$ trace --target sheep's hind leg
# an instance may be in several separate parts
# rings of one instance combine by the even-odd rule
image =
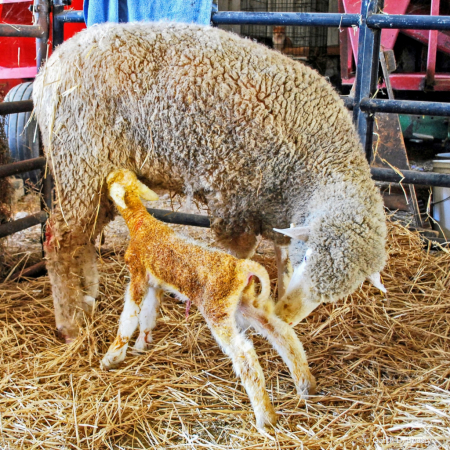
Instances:
[[[149,288],[147,293],[144,299],[139,317],[139,326],[140,332],[133,349],[137,351],[147,351],[149,348],[152,341],[152,331],[156,325],[156,321],[158,313],[158,309],[162,292],[161,289]]]
[[[239,311],[243,316],[244,321],[255,329],[259,333],[265,337],[278,352],[288,367],[297,389],[298,394],[303,397],[314,393],[316,384],[314,378],[309,369],[305,352],[301,343],[292,328],[273,313],[273,304],[267,304],[262,308],[256,308],[249,304],[241,304]]]
[[[123,310],[119,322],[119,327],[117,336],[109,348],[108,351],[101,361],[101,368],[106,369],[113,368],[120,364],[125,358],[129,341],[137,327],[141,308],[141,303],[147,292],[147,284],[141,280],[137,280],[132,278],[132,279],[126,290]]]
[[[207,321],[215,338],[225,353],[232,359],[234,370],[240,377],[250,399],[255,414],[257,427],[263,429],[265,425],[275,425],[277,421],[277,416],[265,388],[265,383],[264,376],[255,351],[252,344],[237,327],[234,318],[228,317],[219,321],[215,320],[204,314]]]

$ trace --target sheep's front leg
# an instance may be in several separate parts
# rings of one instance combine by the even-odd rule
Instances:
[[[98,295],[99,287],[99,275],[97,265],[97,257],[94,244],[89,241],[83,250],[82,265],[82,271],[84,279],[83,281],[84,289],[84,294],[82,304],[83,309],[87,314],[92,315],[95,308],[95,302]]]
[[[293,268],[289,256],[289,247],[280,245],[274,244],[275,253],[278,272],[278,298],[279,300],[283,298],[285,294],[293,273]]]
[[[128,345],[130,339],[137,327],[141,308],[141,303],[143,298],[147,292],[147,287],[144,283],[132,280],[128,286],[125,295],[124,308],[120,317],[118,334],[116,338],[109,348],[107,353],[101,361],[101,367],[104,369],[110,369],[120,364],[125,358]]]
[[[140,332],[133,349],[140,351],[145,351],[149,349],[150,344],[152,341],[152,331],[156,325],[156,322],[160,300],[162,292],[161,289],[149,288],[147,293],[144,299],[139,317],[139,324]]]
[[[240,333],[233,318],[229,317],[218,322],[212,319],[205,316],[215,338],[225,353],[232,359],[234,370],[240,377],[250,399],[255,414],[257,427],[261,429],[266,425],[275,425],[277,421],[277,416],[266,391],[264,376],[255,351],[251,342],[246,338],[244,334]]]
[[[264,308],[256,308],[248,304],[242,304],[239,311],[243,316],[244,321],[255,329],[259,333],[267,339],[278,352],[289,369],[297,389],[298,394],[303,397],[314,393],[316,384],[314,378],[309,369],[306,356],[303,347],[294,330],[287,324],[273,313],[274,304],[266,304]]]

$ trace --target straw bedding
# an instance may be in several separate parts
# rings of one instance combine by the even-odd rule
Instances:
[[[100,371],[99,362],[116,332],[127,275],[121,255],[111,253],[101,258],[101,292],[94,320],[88,321],[81,337],[67,348],[55,336],[50,286],[47,278],[21,283],[0,284],[1,379],[0,384],[0,449],[142,449],[146,448],[213,449],[250,449],[450,448],[450,336],[448,332],[450,325],[450,254],[445,251],[434,253],[424,251],[419,237],[397,224],[391,222],[389,244],[390,259],[382,277],[388,291],[387,298],[367,283],[353,295],[334,305],[324,305],[296,327],[308,355],[311,368],[318,381],[318,393],[307,401],[299,401],[286,367],[266,342],[258,336],[252,336],[266,377],[267,387],[280,417],[276,430],[264,436],[257,432],[248,399],[228,360],[215,343],[200,314],[193,308],[187,321],[184,316],[185,306],[172,298],[165,299],[154,335],[154,347],[145,355],[128,354],[123,366],[111,372]],[[265,253],[256,258],[266,266],[275,282],[275,268],[272,256]]]

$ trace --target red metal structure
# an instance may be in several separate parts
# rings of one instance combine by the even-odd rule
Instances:
[[[36,45],[34,41],[26,37],[0,37],[0,99],[4,97],[9,90],[20,83],[33,80],[37,73],[36,62]],[[33,1],[27,0],[0,0],[0,22],[9,24],[13,27],[19,25],[31,25],[33,22],[33,16],[32,9]],[[64,31],[64,40],[69,38],[82,29],[85,28],[85,24],[75,23],[65,24]],[[64,8],[71,9],[81,10],[83,7],[83,0],[73,0],[72,5]],[[51,41],[49,47],[49,55],[51,52]]]
[[[381,33],[381,49],[386,52],[399,53],[399,48],[394,48],[398,40],[399,32],[419,42],[428,46],[426,60],[420,61],[422,67],[420,72],[400,73],[390,73],[390,81],[393,89],[398,90],[427,91],[450,91],[450,67],[447,72],[436,72],[437,53],[441,52],[450,56],[450,35],[449,31],[396,29],[383,29]],[[385,5],[383,9],[384,14],[430,15],[434,16],[450,14],[450,5],[448,0],[431,0],[427,2],[416,0],[385,0]],[[358,59],[358,48],[359,30],[355,27],[347,29],[342,29],[340,35],[341,57],[341,68],[342,84],[354,84],[355,63]],[[358,13],[361,9],[361,0],[339,0],[339,11],[347,13]]]

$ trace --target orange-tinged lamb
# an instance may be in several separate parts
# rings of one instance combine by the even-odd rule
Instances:
[[[110,369],[124,360],[130,338],[139,324],[140,330],[134,349],[145,350],[151,342],[151,333],[156,323],[157,312],[162,291],[168,291],[187,303],[187,312],[191,302],[200,310],[219,345],[232,360],[234,369],[240,377],[251,401],[259,428],[276,423],[277,417],[266,391],[264,377],[252,344],[242,330],[251,326],[268,339],[280,354],[289,368],[300,395],[304,395],[314,389],[315,381],[309,370],[303,348],[292,328],[274,314],[274,304],[270,296],[270,281],[266,270],[256,262],[238,259],[226,253],[210,248],[176,233],[173,229],[152,217],[139,199],[156,200],[158,196],[138,180],[135,174],[128,170],[116,170],[107,177],[109,194],[126,222],[130,232],[130,243],[125,256],[131,279],[126,291],[124,308],[120,320],[118,334],[101,363],[103,368]],[[257,295],[253,277],[260,279],[261,292]]]

